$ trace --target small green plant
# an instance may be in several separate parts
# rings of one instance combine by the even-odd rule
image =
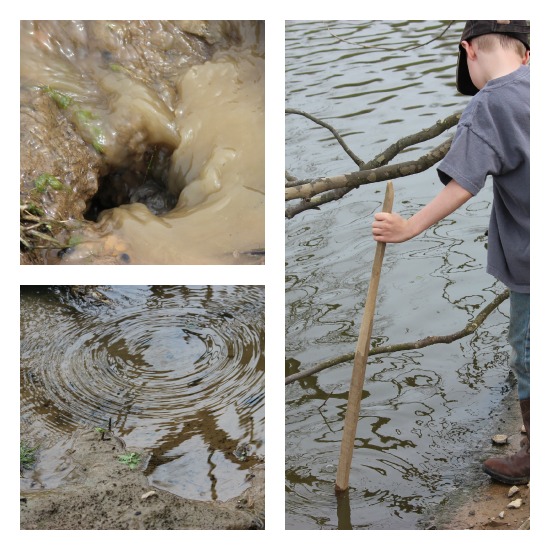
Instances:
[[[128,465],[130,469],[134,469],[140,462],[140,453],[131,452],[121,455],[118,456],[118,460],[124,464]]]
[[[44,210],[43,210],[37,205],[31,202],[28,202],[30,203],[26,205],[26,209],[29,214],[36,216],[43,216],[45,215]],[[32,220],[35,221],[37,220]]]
[[[52,189],[59,190],[63,189],[63,185],[59,179],[52,175],[47,173],[44,173],[36,179],[34,183],[36,190],[41,193],[45,191],[47,187],[51,187]]]
[[[49,86],[45,86],[41,88],[51,99],[55,101],[58,106],[62,109],[65,109],[73,103],[73,99],[69,96],[60,92]]]
[[[36,461],[36,453],[38,449],[38,446],[32,447],[26,443],[20,441],[20,470],[33,468],[32,467]]]
[[[92,145],[97,152],[102,154],[105,153],[104,139],[103,135],[92,141]]]
[[[132,73],[130,70],[123,66],[122,65],[113,63],[114,64],[110,64],[109,67],[112,71],[117,72],[123,72],[129,74],[127,75],[132,75]]]
[[[74,112],[73,120],[83,139],[89,143],[91,143],[95,150],[100,153],[105,153],[106,139],[99,117],[90,110],[83,109]]]

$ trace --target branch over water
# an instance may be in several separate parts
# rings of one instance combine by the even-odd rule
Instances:
[[[301,115],[331,131],[344,150],[361,170],[348,174],[310,179],[299,179],[287,172],[285,174],[285,201],[301,199],[300,203],[287,207],[285,214],[288,219],[303,211],[310,209],[318,209],[321,205],[338,199],[359,186],[401,177],[422,172],[426,170],[441,160],[449,150],[452,138],[448,139],[434,148],[429,152],[416,160],[388,165],[390,161],[407,148],[434,138],[456,125],[460,119],[461,113],[456,113],[436,122],[432,126],[398,140],[381,153],[368,162],[362,161],[347,145],[336,130],[329,124],[307,113],[293,109],[286,109],[284,113]]]
[[[420,349],[434,344],[449,343],[453,342],[474,333],[494,310],[509,297],[509,292],[507,289],[492,300],[480,313],[461,330],[448,335],[436,336],[431,336],[412,342],[376,347],[369,351],[369,356],[400,351]],[[354,353],[348,353],[323,362],[309,369],[289,376],[285,378],[285,385],[286,385],[324,370],[342,363],[353,361],[354,357]]]

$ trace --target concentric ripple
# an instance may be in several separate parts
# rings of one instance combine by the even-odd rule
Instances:
[[[193,496],[200,498],[220,498],[219,485],[226,487],[225,494],[234,493],[244,474],[237,476],[236,484],[220,479],[217,490],[212,488],[211,455],[219,453],[218,473],[224,471],[224,478],[244,469],[242,461],[233,453],[238,447],[247,446],[247,456],[261,454],[263,447],[264,293],[262,287],[96,287],[92,294],[82,293],[63,287],[34,289],[23,291],[21,302],[21,321],[22,411],[26,422],[40,425],[51,437],[70,433],[83,425],[105,427],[109,425],[129,444],[151,450],[152,460],[148,473],[160,484],[176,492],[189,493],[184,481],[173,483],[174,472],[166,471],[166,465],[182,459],[203,462],[208,488],[199,482]]]

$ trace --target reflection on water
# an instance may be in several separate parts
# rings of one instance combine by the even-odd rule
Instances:
[[[434,509],[476,473],[491,410],[509,388],[506,343],[508,305],[506,301],[474,335],[453,343],[369,358],[351,471],[349,496],[336,499],[334,486],[352,365],[346,363],[286,386],[286,527],[292,529],[417,529],[425,525]],[[286,22],[286,107],[304,110],[334,125],[354,152],[367,162],[394,142],[464,108],[468,99],[457,94],[454,84],[457,45],[464,23],[455,21],[441,39],[417,48],[443,32],[450,21]],[[286,375],[355,350],[376,245],[369,233],[374,212],[380,210],[385,186],[383,182],[353,191],[342,200],[298,215],[286,225]],[[503,287],[485,272],[485,234],[491,202],[491,183],[463,208],[411,242],[386,247],[372,341],[373,345],[397,344],[435,335],[449,334],[463,328]],[[298,116],[286,116],[286,170],[298,177],[344,174],[356,167],[327,131]],[[441,187],[434,168],[423,174],[395,180],[395,210],[408,217],[429,201]],[[451,135],[451,130],[436,140],[416,146],[398,157],[398,161],[417,158]]]
[[[97,297],[77,294],[66,287],[23,287],[21,297],[21,413],[23,434],[40,443],[40,460],[34,478],[22,481],[26,488],[52,487],[61,482],[66,472],[59,464],[75,430],[82,426],[107,428],[111,424],[116,435],[121,436],[128,445],[147,449],[151,454],[147,471],[153,484],[185,497],[206,500],[225,500],[241,493],[246,484],[247,471],[264,453],[264,354],[263,287],[98,287]]]

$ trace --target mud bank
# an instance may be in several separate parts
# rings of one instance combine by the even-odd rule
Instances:
[[[509,530],[530,529],[530,484],[518,486],[519,492],[512,497],[508,496],[511,486],[494,481],[481,470],[481,462],[490,456],[514,454],[520,448],[522,420],[515,392],[513,390],[503,401],[502,406],[494,412],[493,432],[510,435],[508,445],[500,446],[493,445],[489,436],[481,449],[477,462],[472,465],[471,479],[465,480],[464,489],[456,492],[448,498],[435,510],[425,528],[441,530]],[[508,504],[519,497],[523,502],[518,509],[508,508]]]
[[[264,22],[253,21],[21,21],[21,140],[20,144],[21,264],[263,264],[264,240]]]
[[[122,453],[139,452],[139,449],[127,449],[121,439],[109,434],[102,440],[101,435],[93,430],[82,432],[76,440],[65,464],[59,467],[67,469],[67,482],[57,489],[33,492],[22,492],[20,502],[20,528],[26,530],[134,530],[219,529],[263,529],[265,507],[264,468],[263,464],[256,466],[240,496],[226,502],[202,502],[178,497],[170,493],[151,486],[140,467],[133,469],[117,460]]]

